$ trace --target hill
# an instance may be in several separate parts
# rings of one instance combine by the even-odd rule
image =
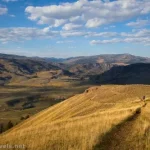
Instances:
[[[102,74],[94,76],[91,76],[90,79],[96,83],[103,84],[150,84],[150,63],[146,64],[142,63],[136,63],[138,64],[133,64],[125,66],[120,66],[114,67],[107,71]]]
[[[145,148],[149,150],[150,146],[149,136],[150,121],[148,116],[150,112],[148,108],[149,106],[150,90],[150,86],[142,85],[119,86],[119,85],[114,86],[110,85],[105,86],[98,86],[88,89],[83,93],[72,97],[62,102],[43,111],[28,119],[0,136],[0,145],[22,145],[28,150],[48,150],[46,149],[63,150],[71,149],[74,150],[85,150],[100,149],[107,150],[112,149],[116,150],[123,149],[132,149],[136,150]],[[144,103],[141,99],[145,94],[147,103]],[[9,149],[17,150],[19,147],[14,147]]]
[[[16,66],[15,68],[16,72],[20,74],[20,71],[16,70],[17,66],[22,72],[21,74],[32,74],[36,72],[54,70],[58,69],[66,72],[67,71],[71,76],[79,78],[87,78],[92,75],[98,75],[103,73],[111,69],[112,67],[117,66],[125,66],[130,64],[141,63],[150,63],[150,58],[135,56],[128,54],[111,54],[92,56],[86,56],[67,58],[52,58],[30,57],[20,56],[14,55],[0,54],[0,58],[1,60],[5,60],[7,62],[1,62],[0,66],[2,69],[2,66],[6,63],[8,63],[14,66]],[[10,79],[10,75],[6,75],[5,79],[2,75],[1,80],[3,79],[3,83],[6,79],[6,81]]]
[[[67,66],[64,66],[71,72],[77,75],[77,76],[84,77],[88,77],[91,75],[97,75],[103,73],[108,70],[115,66],[125,66],[130,64],[141,63],[150,63],[150,58],[141,57],[137,56],[135,56],[128,54],[106,54],[106,55],[88,56],[83,57],[79,57],[69,58],[63,61],[63,64]]]
[[[89,82],[88,79],[94,83],[107,84],[107,83],[122,84],[149,84],[149,72],[150,74],[149,68],[149,64],[145,62],[150,62],[149,58],[140,57],[127,54],[117,54],[103,55],[84,57],[78,57],[65,59],[61,59],[49,58],[49,60],[54,60],[54,62],[46,61],[47,58],[32,57],[28,57],[13,55],[0,54],[0,85],[35,86],[68,86],[84,81]],[[60,59],[63,63],[58,63]],[[134,64],[137,63],[139,64]]]
[[[6,54],[0,53],[0,59],[26,59],[28,57],[24,56],[14,55],[10,54]]]
[[[34,58],[32,58],[21,56],[12,55],[0,54],[0,85],[8,84],[13,85],[19,85],[17,84],[24,85],[44,85],[49,82],[51,78],[55,78],[55,79],[60,77],[65,76],[69,77],[75,75],[67,70],[61,68],[60,65],[52,62],[46,62],[39,58],[40,59]]]
[[[64,63],[69,64],[78,64],[93,63],[104,63],[102,62],[109,63],[115,63],[126,64],[141,63],[145,63],[150,62],[150,58],[143,57],[131,55],[132,54],[101,54],[103,55],[87,56],[75,57],[66,59],[65,61],[64,59]]]
[[[65,66],[65,68],[76,75],[76,77],[84,78],[88,77],[92,75],[96,75],[104,73],[104,72],[109,70],[110,69],[114,66],[113,64],[105,63],[86,63],[88,64],[84,63],[86,64],[78,64],[67,66]]]

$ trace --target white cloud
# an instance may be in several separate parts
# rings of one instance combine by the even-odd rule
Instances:
[[[3,15],[7,13],[8,9],[6,8],[4,8],[0,7],[0,15]]]
[[[118,33],[116,32],[99,32],[101,33],[93,32],[88,32],[86,36],[87,37],[113,37],[118,35]]]
[[[75,49],[77,47],[73,46],[70,46],[67,48],[71,49]]]
[[[82,27],[82,25],[70,23],[66,24],[61,28],[64,30],[71,30],[78,29]]]
[[[82,31],[60,31],[60,35],[63,37],[73,37],[82,36],[86,36],[87,33],[86,33]]]
[[[59,41],[55,42],[58,44],[70,43],[74,43],[74,41],[70,40],[66,41]]]
[[[1,0],[4,2],[8,2],[6,3],[11,2],[15,2],[19,0]]]
[[[76,2],[70,2],[62,3],[58,5],[53,5],[40,7],[28,6],[25,10],[25,11],[29,16],[27,17],[31,20],[41,24],[48,24],[49,26],[56,27],[61,26],[66,23],[68,24],[71,23],[79,24],[84,25],[88,28],[93,28],[108,24],[127,20],[132,18],[150,13],[150,1],[146,0],[118,0],[114,1],[104,0],[106,1],[98,0],[80,0]]]
[[[118,33],[116,32],[91,32],[81,31],[73,30],[69,30],[67,31],[60,31],[60,35],[63,37],[75,37],[79,36],[88,38],[89,37],[104,37],[102,38],[114,37],[118,35]]]
[[[137,30],[131,32],[131,33],[122,32],[121,35],[123,37],[132,37],[136,38],[143,37],[150,37],[150,30],[146,29],[141,29],[143,30],[139,30],[135,31]]]
[[[126,24],[128,26],[138,28],[143,27],[149,25],[150,25],[150,21],[148,19],[146,20],[141,20],[139,19],[134,22],[130,22]]]
[[[150,30],[146,29],[134,30],[131,32],[123,32],[119,33],[115,32],[91,32],[81,31],[71,30],[67,31],[65,30],[59,31],[55,31],[51,30],[51,27],[47,27],[42,29],[34,28],[17,27],[15,28],[0,28],[0,42],[4,44],[11,41],[12,42],[22,41],[36,39],[48,39],[57,37],[58,38],[56,39],[61,38],[63,39],[59,41],[56,41],[57,44],[69,43],[73,43],[75,41],[68,40],[62,38],[73,37],[83,37],[89,38],[93,37],[100,38],[100,40],[92,40],[90,43],[90,44],[95,45],[101,44],[105,44],[120,43],[120,42],[125,43],[136,43],[146,45],[148,46],[150,42]]]
[[[11,15],[8,16],[12,17],[17,17],[15,15],[11,14]]]
[[[5,43],[9,42],[10,41],[14,41],[12,42],[18,41],[22,41],[36,39],[42,39],[58,37],[60,38],[60,37],[64,38],[71,37],[87,37],[85,38],[92,37],[103,37],[105,38],[114,37],[118,35],[118,33],[114,32],[89,32],[81,31],[71,30],[67,31],[65,30],[59,31],[55,31],[51,30],[51,27],[46,27],[42,29],[35,28],[17,27],[15,28],[0,28],[0,42]],[[60,44],[63,43],[72,43],[75,41],[69,40],[63,40],[55,42]],[[124,35],[124,33],[121,34]]]
[[[97,27],[102,25],[107,24],[107,23],[106,19],[102,18],[92,18],[94,19],[89,19],[86,24],[87,29],[88,28],[92,28]]]
[[[112,26],[104,27],[105,30],[111,29],[117,27],[114,25],[110,25]]]
[[[144,29],[139,31],[134,32],[136,31],[129,33],[122,33],[121,32],[120,37],[115,38],[106,40],[94,40],[90,41],[91,46],[92,45],[105,44],[120,43],[120,42],[127,43],[134,43],[146,45],[148,46],[150,42],[150,30]]]
[[[122,40],[118,38],[112,38],[114,39],[106,40],[93,40],[89,43],[92,45],[104,44],[108,44],[117,43],[121,42]]]
[[[65,22],[66,24],[66,20],[64,19],[54,19],[56,20],[52,19],[49,19],[45,17],[42,17],[42,20],[40,20],[39,19],[38,24],[44,24],[45,23],[50,24],[50,27],[58,27],[64,24]]]
[[[57,36],[59,32],[57,31],[50,31],[49,28],[40,29],[36,28],[31,28],[19,27],[17,28],[0,28],[0,42],[5,43],[11,41],[21,41],[35,39],[43,38],[41,39],[45,38],[51,38]]]
[[[80,24],[84,23],[84,16],[83,15],[81,16],[77,16],[69,18],[69,21],[73,23]]]

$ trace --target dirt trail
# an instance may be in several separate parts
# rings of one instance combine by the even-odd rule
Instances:
[[[119,125],[115,127],[100,140],[101,142],[97,144],[94,148],[94,150],[149,150],[150,136],[150,125],[149,114],[145,111],[148,106],[147,105],[144,107],[142,107],[141,112],[136,114],[131,118],[127,120]],[[149,105],[150,107],[150,104]]]

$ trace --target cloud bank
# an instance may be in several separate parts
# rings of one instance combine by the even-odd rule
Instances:
[[[6,8],[0,7],[0,15],[3,15],[7,13],[8,9]]]
[[[55,37],[57,35],[57,31],[51,31],[47,28],[42,29],[34,28],[19,27],[17,28],[0,28],[0,42],[5,43],[9,42],[10,41],[16,42],[21,41],[28,40],[37,39],[41,38],[42,39]]]
[[[28,15],[28,19],[35,21],[39,24],[46,24],[50,26],[50,27],[54,27],[65,26],[62,28],[69,30],[70,30],[74,27],[80,27],[81,25],[86,27],[87,28],[94,28],[99,27],[103,25],[119,22],[127,20],[131,18],[143,15],[150,13],[150,1],[148,0],[120,0],[112,1],[106,0],[108,1],[96,0],[89,1],[87,0],[80,0],[76,2],[68,2],[57,5],[52,5],[40,7],[28,6],[25,10],[25,11]],[[131,25],[133,24],[129,24],[129,26]]]
[[[127,33],[123,32],[119,34],[119,39],[118,37],[116,38],[105,40],[94,40],[90,41],[90,44],[93,45],[106,44],[121,43],[135,43],[139,44],[150,45],[150,30],[147,29],[143,29],[139,31],[134,32],[136,31],[130,32],[132,33]]]

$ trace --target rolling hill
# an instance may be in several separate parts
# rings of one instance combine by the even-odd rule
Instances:
[[[116,64],[114,63],[121,64],[127,64],[142,63],[146,63],[150,62],[150,58],[143,57],[131,55],[132,54],[104,54],[100,55],[90,56],[85,56],[77,57],[69,58],[63,61],[66,64],[80,64],[95,63],[103,63],[103,62],[107,63],[111,63]]]
[[[150,111],[149,110],[150,86],[142,85],[126,85],[122,86],[116,85],[108,85],[106,86],[98,86],[87,89],[84,93],[76,95],[56,105],[44,110],[4,133],[0,137],[0,145],[11,145],[10,149],[16,150],[18,149],[17,145],[23,145],[26,150],[46,150],[50,149],[57,150],[99,150],[121,150],[119,149],[125,150],[130,149],[139,150],[150,149],[150,142],[149,140],[150,136],[149,132],[150,124],[149,115]],[[144,94],[146,97],[146,103],[140,100]]]
[[[0,54],[0,83],[1,85],[8,84],[14,85],[21,84],[27,85],[31,84],[35,85],[35,83],[39,83],[39,85],[45,84],[46,83],[52,78],[57,78],[61,76],[68,76],[68,77],[73,75],[73,73],[59,67],[59,65],[53,63],[47,62],[41,60],[26,58],[28,57],[18,56],[8,55],[8,57],[5,55]],[[41,76],[41,74],[45,74],[45,76]]]
[[[51,64],[45,63],[47,62],[36,61],[28,59],[0,59],[0,83],[3,84],[8,83],[6,82],[11,82],[11,80],[17,79],[19,78],[23,80],[27,80],[25,79],[30,78],[30,75],[32,75],[36,73],[36,72],[48,70],[58,70],[59,68]]]
[[[106,55],[88,56],[83,57],[79,57],[69,58],[63,61],[64,67],[71,72],[77,75],[77,76],[84,77],[88,77],[92,75],[96,75],[101,74],[111,69],[112,67],[117,66],[124,66],[137,63],[150,63],[150,58],[141,57],[128,54],[106,54]]]
[[[20,56],[14,55],[0,54],[0,69],[1,73],[0,80],[1,78],[1,83],[4,83],[12,78],[12,74],[21,76],[30,75],[38,72],[45,71],[56,70],[60,70],[65,73],[66,73],[70,76],[76,77],[79,78],[83,77],[84,78],[88,77],[92,75],[98,75],[103,73],[111,69],[112,67],[117,66],[125,66],[130,64],[141,63],[150,63],[150,58],[135,56],[128,54],[109,54],[105,55],[89,56],[78,57],[70,58],[50,58],[30,57]]]

